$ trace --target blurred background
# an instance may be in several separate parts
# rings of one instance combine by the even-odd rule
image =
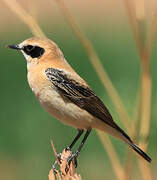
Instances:
[[[40,180],[47,179],[48,173],[55,158],[50,143],[50,139],[53,139],[56,148],[58,152],[70,144],[73,138],[77,133],[75,129],[64,125],[44,111],[36,100],[27,83],[27,77],[26,62],[22,54],[4,47],[9,44],[19,43],[33,35],[28,28],[6,5],[2,0],[0,0],[0,54],[0,115],[0,179],[11,180]],[[122,99],[130,117],[133,117],[134,108],[136,101],[136,96],[139,85],[140,65],[135,43],[125,8],[121,0],[108,0],[99,1],[95,0],[77,1],[70,0],[65,1],[78,25],[92,43],[98,54],[106,70]],[[63,52],[67,60],[74,68],[88,83],[109,109],[115,120],[118,124],[124,128],[119,118],[111,101],[103,87],[85,52],[80,43],[73,33],[71,29],[66,23],[54,0],[37,1],[25,0],[19,0],[20,4],[29,12],[36,16],[41,27],[48,37],[57,43]],[[109,159],[95,131],[93,130],[78,159],[79,164],[78,171],[82,176],[83,179],[116,179]],[[157,127],[157,72],[156,74],[157,60],[156,45],[154,46],[151,64],[151,69],[153,84],[153,88],[151,118],[151,128],[149,138],[148,154],[152,157],[151,171],[155,180],[157,178],[157,174],[156,170],[157,166],[157,135],[156,131]],[[122,164],[125,162],[126,146],[118,140],[111,138]],[[146,5],[146,16],[148,24],[153,12],[157,6],[155,6],[155,0],[145,1]],[[133,179],[140,179],[139,170],[135,162],[134,167]]]

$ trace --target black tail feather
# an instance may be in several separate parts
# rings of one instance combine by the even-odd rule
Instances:
[[[121,134],[125,137],[127,141],[124,142],[126,142],[131,146],[134,151],[135,151],[140,155],[146,160],[150,163],[151,163],[152,159],[143,151],[136,145],[135,145],[128,135],[120,128],[118,126],[120,133],[121,131]]]
[[[135,144],[131,143],[130,142],[130,146],[140,155],[146,160],[150,163],[152,161],[150,157],[137,146]]]

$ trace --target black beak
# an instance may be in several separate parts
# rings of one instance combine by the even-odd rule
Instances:
[[[8,45],[8,48],[19,50],[21,50],[23,49],[19,47],[19,45],[14,44],[12,45]]]

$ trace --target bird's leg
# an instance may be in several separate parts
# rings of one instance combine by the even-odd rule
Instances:
[[[90,128],[88,129],[87,129],[86,133],[81,143],[76,152],[72,154],[68,157],[67,162],[66,171],[65,169],[66,173],[69,169],[69,165],[72,159],[74,159],[75,167],[77,167],[77,157],[81,150],[84,144],[87,139],[87,138],[89,135],[92,129]]]
[[[72,142],[71,145],[66,148],[66,150],[71,150],[72,148],[78,140],[83,133],[84,130],[82,130],[78,129],[78,133]]]
[[[72,148],[78,140],[83,133],[84,130],[82,130],[78,129],[78,133],[70,145],[71,146],[69,146],[64,150],[69,151],[70,151],[70,153]],[[52,168],[54,172],[56,172],[55,167],[57,163],[57,160],[53,163]],[[60,162],[61,158],[61,153],[57,154],[57,157]],[[77,160],[75,163],[76,166],[77,162]],[[71,153],[71,154],[72,154],[73,153]],[[71,156],[71,155],[70,154],[70,156]]]

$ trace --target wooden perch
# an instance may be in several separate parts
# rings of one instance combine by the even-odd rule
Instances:
[[[67,163],[67,158],[69,157],[70,153],[70,151],[64,149],[61,154],[61,157],[60,162],[58,159],[56,150],[52,141],[51,142],[51,143],[54,153],[56,157],[57,162],[59,166],[59,169],[61,170],[56,170],[56,172],[55,172],[51,169],[49,173],[49,180],[82,180],[81,176],[78,174],[77,173],[74,165],[72,161],[71,162],[69,166],[69,168],[68,172],[65,171]]]

